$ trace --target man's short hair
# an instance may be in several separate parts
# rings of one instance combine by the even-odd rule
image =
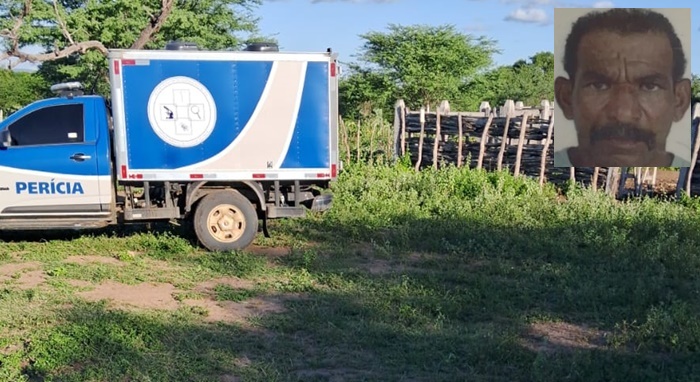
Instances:
[[[571,31],[566,41],[564,56],[564,69],[569,74],[569,79],[573,81],[577,68],[577,60],[578,48],[583,37],[588,33],[596,31],[609,31],[624,34],[655,32],[664,34],[668,37],[673,53],[673,77],[675,81],[682,79],[685,71],[686,59],[681,42],[676,33],[673,26],[665,16],[657,12],[648,9],[632,8],[616,8],[605,11],[597,11],[591,12],[580,18],[573,24]]]

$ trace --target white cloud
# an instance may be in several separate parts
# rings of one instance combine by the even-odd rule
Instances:
[[[614,3],[610,1],[598,1],[593,4],[594,9],[595,8],[614,8]]]
[[[535,8],[519,8],[510,13],[505,19],[507,21],[512,21],[526,23],[532,23],[545,24],[549,21],[546,13],[543,9]]]

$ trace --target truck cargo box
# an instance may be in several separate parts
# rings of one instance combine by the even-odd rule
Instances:
[[[178,51],[119,50],[110,52],[112,98],[117,174],[119,180],[269,180],[331,179],[336,177],[338,160],[337,145],[337,96],[336,55],[331,53],[309,53]]]

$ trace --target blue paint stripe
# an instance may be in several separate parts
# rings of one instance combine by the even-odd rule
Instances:
[[[240,133],[252,115],[268,80],[272,66],[272,61],[246,62],[197,61],[162,61],[152,60],[149,65],[125,66],[123,70],[127,140],[129,156],[128,164],[131,169],[173,169],[194,164],[213,157],[233,142]],[[196,146],[189,148],[181,148],[170,145],[160,139],[150,126],[147,108],[150,94],[161,81],[173,76],[187,76],[200,82],[209,90],[216,104],[217,112],[217,121],[213,131],[207,140]]]
[[[329,103],[329,64],[324,62],[309,62],[307,68],[302,98],[293,136],[288,152],[280,168],[288,169],[311,168],[330,168],[330,153],[329,140],[330,126]]]

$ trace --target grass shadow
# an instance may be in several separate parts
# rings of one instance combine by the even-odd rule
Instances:
[[[364,342],[356,347],[376,349],[375,339],[382,338],[379,327],[391,332],[400,328],[417,334],[413,337],[392,338],[393,344],[384,348],[376,358],[403,365],[443,365],[448,355],[459,361],[453,369],[432,369],[448,379],[493,380],[636,380],[661,381],[692,380],[700,368],[694,358],[700,348],[700,326],[694,319],[700,312],[698,273],[700,269],[700,239],[696,234],[700,224],[693,207],[647,200],[638,203],[606,205],[583,212],[583,205],[544,207],[538,213],[523,201],[524,214],[517,214],[517,204],[503,209],[500,217],[489,210],[472,218],[465,216],[416,217],[412,214],[384,212],[373,221],[347,218],[308,219],[288,228],[289,233],[316,243],[314,249],[297,251],[284,261],[287,266],[306,269],[328,289],[347,292],[344,297],[326,297],[327,303],[315,301],[297,310],[306,314],[290,322],[314,322],[312,316],[323,317],[326,322],[317,324],[320,332],[324,327],[343,328],[322,337]],[[339,301],[354,300],[351,313],[339,308]],[[526,340],[533,331],[540,335],[534,342]],[[419,361],[408,354],[419,354]]]
[[[274,350],[275,339],[249,329],[233,325],[205,325],[197,323],[195,312],[181,311],[171,315],[164,313],[131,312],[108,309],[105,304],[80,302],[74,306],[57,314],[55,325],[35,331],[22,351],[24,359],[29,361],[16,366],[21,367],[21,374],[33,381],[53,380],[68,381],[102,380],[163,381],[211,381],[258,380],[275,380],[282,374],[277,367],[264,359],[267,351]]]

